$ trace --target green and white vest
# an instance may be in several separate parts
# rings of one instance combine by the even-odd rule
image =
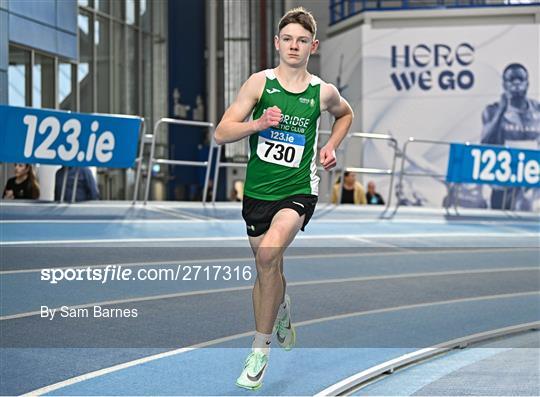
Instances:
[[[279,200],[290,196],[299,194],[318,195],[318,188],[319,178],[317,174],[316,159],[318,131],[320,116],[320,92],[321,80],[313,75],[307,88],[301,93],[291,93],[284,89],[278,81],[272,69],[265,70],[266,80],[264,89],[260,99],[253,111],[253,120],[261,117],[266,109],[275,106],[281,109],[282,117],[278,126],[269,128],[249,136],[250,156],[248,163],[244,193],[250,197],[262,200]]]

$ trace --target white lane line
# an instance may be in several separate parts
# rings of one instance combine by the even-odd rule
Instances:
[[[285,255],[285,260],[306,259],[326,259],[383,256],[419,255],[442,254],[448,253],[457,254],[484,253],[507,252],[513,252],[517,250],[521,252],[528,251],[532,251],[536,252],[537,248],[488,248],[466,249],[460,248],[461,252],[454,249],[432,249],[419,247],[418,250],[401,248],[398,246],[390,246],[387,248],[395,248],[395,251],[385,252],[368,252],[346,253],[313,254],[311,255]],[[39,273],[43,269],[70,269],[103,268],[107,266],[119,265],[127,267],[162,266],[167,266],[200,263],[203,264],[216,264],[216,262],[253,262],[253,256],[245,256],[247,257],[227,258],[191,259],[186,260],[168,261],[140,262],[124,263],[118,262],[102,264],[69,266],[36,268],[0,271],[0,276],[13,274],[26,273]],[[239,247],[248,250],[252,250],[247,247]]]
[[[219,223],[245,223],[240,219],[229,219],[215,218],[197,214],[190,214],[180,210],[170,211],[167,209],[154,207],[149,211],[154,211],[168,216],[183,217],[179,219],[73,219],[22,219],[0,220],[0,224],[99,224],[103,223],[122,224],[140,223],[145,224],[162,223],[166,224],[173,223],[202,223],[209,221]],[[456,220],[449,221],[445,220],[404,218],[400,219],[382,220],[378,218],[366,219],[334,218],[322,218],[318,219],[312,219],[313,224],[337,223],[354,224],[426,224],[449,225],[467,225],[476,226],[481,225],[490,226],[494,225],[499,226],[523,226],[534,222],[528,221],[521,222],[500,220],[490,221],[464,221]]]
[[[212,340],[191,346],[153,355],[84,374],[71,378],[34,390],[23,395],[24,396],[34,396],[49,393],[58,389],[111,373],[142,364],[154,361],[163,358],[181,354],[194,350],[254,335],[253,331]],[[331,321],[374,314],[386,313],[390,312],[442,305],[498,299],[508,299],[512,298],[536,295],[540,295],[540,292],[529,292],[525,293],[503,294],[480,297],[468,298],[400,306],[390,308],[370,310],[332,316],[295,323],[295,327],[310,325]]]
[[[184,211],[177,209],[170,209],[165,207],[153,206],[152,210],[166,215],[181,219],[186,219],[192,221],[205,221],[212,220],[212,218],[204,216],[194,215],[196,214],[190,214]]]
[[[506,238],[516,238],[533,237],[538,238],[540,234],[524,232],[522,233],[503,233],[495,232],[491,233],[471,232],[461,232],[457,233],[381,233],[359,234],[335,234],[313,235],[299,235],[294,240],[340,239],[371,238],[428,238],[433,237],[456,238],[491,238],[495,237]],[[183,237],[161,238],[136,238],[114,239],[80,239],[58,240],[32,240],[10,241],[1,241],[0,246],[27,245],[60,244],[83,244],[106,243],[133,243],[156,242],[188,242],[233,241],[245,241],[247,237],[243,236],[231,237],[233,236],[225,236],[207,237],[202,236],[198,237]]]
[[[408,253],[416,252],[412,249],[403,247],[393,244],[388,243],[384,243],[379,240],[379,241],[370,240],[366,238],[354,237],[350,239],[368,244],[370,244],[367,246],[371,246],[385,248],[392,248],[398,250],[402,252],[410,252]]]
[[[404,279],[428,277],[436,277],[460,275],[470,275],[477,274],[514,272],[539,271],[540,267],[512,267],[510,268],[502,268],[452,271],[407,273],[399,274],[356,277],[329,279],[292,282],[286,284],[291,287],[304,286],[321,285],[341,283],[374,281]],[[75,309],[92,307],[96,305],[102,306],[141,302],[200,295],[207,295],[226,292],[235,292],[253,289],[252,285],[247,286],[226,288],[192,291],[134,298],[88,303],[68,307]],[[0,316],[0,321],[16,319],[40,315],[40,310],[10,315]],[[62,309],[58,306],[57,310]]]

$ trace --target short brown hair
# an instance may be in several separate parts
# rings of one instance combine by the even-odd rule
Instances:
[[[317,26],[316,22],[312,14],[303,7],[298,7],[288,11],[281,19],[278,26],[278,32],[280,32],[283,28],[289,24],[294,23],[299,24],[311,33],[314,39],[316,34]]]

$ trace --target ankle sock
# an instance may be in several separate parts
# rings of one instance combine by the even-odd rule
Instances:
[[[256,331],[254,340],[252,346],[252,350],[254,351],[258,351],[268,355],[269,354],[272,337],[272,334],[265,334],[257,332]]]

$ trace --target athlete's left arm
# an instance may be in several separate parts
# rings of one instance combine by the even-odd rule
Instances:
[[[325,170],[333,168],[336,164],[335,150],[337,149],[347,134],[352,123],[354,115],[352,108],[349,104],[339,93],[337,89],[334,85],[326,83],[322,83],[321,88],[321,110],[325,110],[335,117],[331,132],[330,138],[326,144],[320,151],[320,161]]]

